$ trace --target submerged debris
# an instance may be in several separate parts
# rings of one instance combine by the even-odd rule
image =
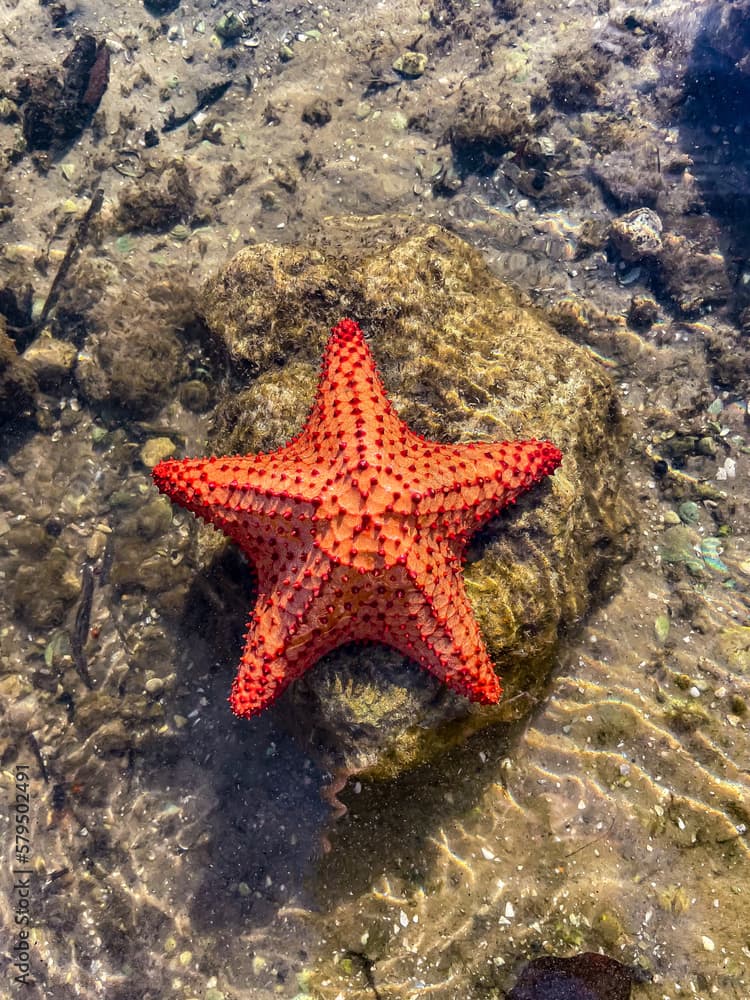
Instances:
[[[23,105],[23,133],[30,150],[49,150],[70,142],[91,122],[109,82],[109,51],[105,42],[97,40],[93,34],[84,34],[78,38],[72,50],[63,61],[65,72],[61,79],[54,71],[27,79],[20,84],[20,101]]]
[[[187,166],[179,159],[168,165],[153,165],[154,174],[151,178],[133,184],[124,190],[120,196],[117,212],[117,220],[122,231],[139,232],[164,232],[177,223],[190,224],[197,198]]]
[[[626,965],[604,955],[593,953],[585,953],[567,958],[544,956],[530,961],[523,969],[516,984],[507,996],[507,1000],[597,1000],[630,1000],[632,984],[646,982],[651,978],[641,968]]]
[[[71,648],[75,668],[81,679],[89,689],[93,689],[94,685],[88,667],[85,649],[88,636],[94,588],[94,575],[91,567],[87,562],[83,568],[81,593],[73,629],[70,636]]]

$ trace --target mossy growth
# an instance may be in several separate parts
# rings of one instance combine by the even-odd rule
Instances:
[[[710,715],[700,704],[694,701],[674,698],[669,701],[664,712],[665,719],[670,728],[679,733],[691,733],[710,722]]]

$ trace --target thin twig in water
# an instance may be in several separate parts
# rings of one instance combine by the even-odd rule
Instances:
[[[572,857],[581,851],[595,844],[607,836],[608,836],[614,826],[615,820],[614,817],[609,827],[598,836],[575,849],[564,856],[566,858]]]
[[[49,313],[54,306],[59,295],[60,288],[78,252],[85,241],[91,221],[100,210],[103,202],[104,193],[102,188],[97,188],[87,210],[79,222],[70,240],[64,256],[53,281],[36,324],[38,328],[42,328]]]
[[[89,630],[94,588],[94,574],[90,565],[85,564],[82,573],[82,585],[81,596],[71,637],[71,649],[76,670],[83,681],[89,689],[93,689],[94,685],[88,669],[85,646]]]
[[[33,734],[27,734],[27,741],[37,761],[45,785],[49,783],[49,774],[38,742],[36,738]]]
[[[95,192],[89,206],[84,215],[80,220],[69,242],[64,256],[56,273],[38,318],[26,327],[10,327],[16,333],[32,333],[42,328],[55,304],[59,295],[61,287],[78,252],[85,242],[89,227],[93,218],[100,210],[103,202],[104,194],[103,189],[99,188]]]

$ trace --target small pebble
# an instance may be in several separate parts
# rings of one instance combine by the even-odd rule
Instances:
[[[142,464],[148,468],[153,468],[161,461],[173,455],[175,450],[175,445],[169,438],[163,437],[159,437],[150,439],[144,444],[140,452],[140,457]]]
[[[712,953],[715,949],[715,945],[713,941],[709,936],[703,935],[701,939],[704,950]]]

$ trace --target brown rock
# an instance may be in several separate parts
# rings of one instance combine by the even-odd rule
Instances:
[[[586,352],[559,336],[539,315],[522,306],[513,292],[490,273],[478,252],[437,226],[417,226],[405,220],[344,219],[328,225],[314,247],[263,245],[242,250],[205,289],[202,307],[206,320],[238,366],[256,373],[251,386],[219,411],[212,451],[252,452],[278,445],[298,430],[310,405],[322,348],[330,326],[344,314],[357,319],[369,335],[387,387],[402,418],[415,430],[437,440],[497,439],[533,436],[548,437],[564,450],[563,465],[550,482],[493,522],[472,545],[465,573],[467,590],[507,693],[498,706],[479,706],[452,694],[430,676],[387,647],[339,648],[291,687],[279,710],[314,746],[328,769],[387,777],[438,754],[476,729],[522,717],[543,695],[562,629],[581,618],[598,588],[611,588],[626,550],[626,517],[618,496],[626,439],[612,383]]]

